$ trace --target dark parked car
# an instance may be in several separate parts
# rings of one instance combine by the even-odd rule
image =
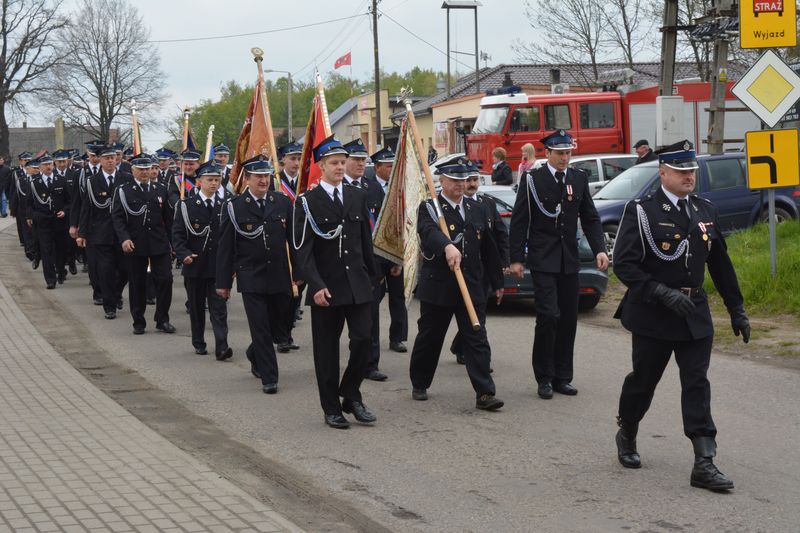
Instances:
[[[758,221],[767,219],[767,195],[759,190],[751,190],[746,186],[745,155],[741,151],[716,155],[699,155],[695,193],[713,202],[718,209],[721,229],[726,234],[738,229],[745,229]],[[656,191],[660,184],[657,162],[648,162],[633,167],[621,173],[592,197],[600,215],[610,257],[625,204],[631,199],[642,198]],[[775,189],[776,218],[779,222],[800,217],[800,187],[783,187]]]
[[[577,235],[581,265],[579,273],[579,309],[588,310],[595,307],[606,290],[608,282],[608,275],[596,269],[596,260],[580,227]],[[493,186],[482,186],[479,190],[479,194],[492,197],[496,202],[498,211],[504,222],[509,225],[516,194],[514,188],[507,186]],[[509,275],[505,275],[504,286],[504,299],[512,298],[530,298],[535,297],[530,273],[526,268],[523,280]]]

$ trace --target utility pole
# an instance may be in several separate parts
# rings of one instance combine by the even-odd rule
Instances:
[[[662,33],[662,64],[659,91],[659,96],[671,96],[674,79],[674,72],[676,53],[678,22],[678,0],[665,0],[665,6],[663,26],[661,29]]]
[[[379,52],[378,35],[378,21],[377,6],[378,0],[372,0],[372,18],[374,50],[374,78],[375,96],[376,118],[377,122],[376,135],[376,140],[375,149],[382,145],[382,139],[381,132],[382,128],[381,117],[381,100],[380,77]]]
[[[725,96],[728,78],[727,71],[729,38],[722,32],[717,32],[714,41],[714,52],[709,113],[709,126],[707,139],[708,145],[708,154],[722,154],[724,149]],[[710,8],[706,18],[713,18],[718,20],[722,17],[739,16],[733,10],[732,0],[718,0],[715,6]]]

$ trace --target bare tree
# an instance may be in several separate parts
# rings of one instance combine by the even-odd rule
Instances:
[[[623,62],[625,62],[629,68],[633,68],[636,54],[653,50],[656,38],[652,35],[653,19],[649,16],[647,0],[609,0],[602,4],[601,12],[604,22],[604,35],[609,48],[618,50]]]
[[[158,108],[166,98],[164,76],[160,69],[158,49],[148,41],[150,32],[136,8],[123,0],[81,0],[75,17],[80,23],[66,27],[62,52],[65,59],[51,70],[47,103],[51,109],[62,115],[67,123],[91,133],[102,139],[108,139],[111,127],[115,120],[128,121],[127,114],[132,100],[136,101],[137,111],[141,113]]]
[[[576,66],[580,64],[589,64],[589,69],[574,68],[570,71],[586,86],[594,85],[598,77],[598,63],[602,56],[604,21],[601,7],[597,0],[538,0],[535,7],[529,0],[525,4],[525,13],[532,29],[544,31],[544,38],[535,42],[517,41],[511,45],[520,60],[540,63]]]
[[[9,154],[9,130],[7,112],[12,109],[23,110],[22,97],[36,93],[44,89],[40,79],[60,57],[54,47],[54,36],[60,32],[67,22],[58,16],[61,0],[1,0],[0,29],[0,154]]]

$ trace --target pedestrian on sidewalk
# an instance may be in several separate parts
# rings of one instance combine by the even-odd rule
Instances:
[[[733,489],[733,482],[718,470],[712,460],[716,453],[716,428],[711,415],[711,392],[707,374],[713,342],[713,326],[706,293],[702,288],[706,266],[730,314],[733,332],[747,344],[750,329],[736,275],[723,238],[716,207],[709,201],[691,193],[695,189],[697,162],[692,142],[682,141],[658,151],[661,187],[645,199],[627,202],[614,248],[614,272],[627,289],[615,315],[632,334],[632,372],[626,376],[619,400],[617,444],[619,461],[625,468],[640,468],[641,462],[636,443],[639,423],[649,408],[657,385],[673,352],[680,371],[682,409],[684,433],[692,442],[696,459],[689,479],[692,486],[717,491]]]

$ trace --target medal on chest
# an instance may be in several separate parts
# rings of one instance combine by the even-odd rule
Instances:
[[[567,200],[571,202],[573,199],[573,188],[571,184],[567,184],[566,188],[567,192]]]

